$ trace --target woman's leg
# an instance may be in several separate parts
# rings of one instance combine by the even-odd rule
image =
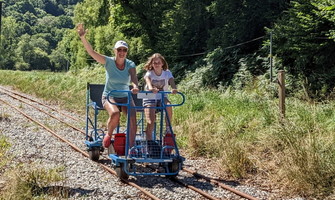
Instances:
[[[134,146],[135,142],[135,140],[137,129],[137,125],[136,112],[135,108],[132,108],[130,112],[130,125],[129,123],[130,129],[129,134],[129,146],[130,148]],[[122,106],[122,111],[127,117],[127,108],[126,106]],[[135,106],[134,103],[134,102],[130,102],[133,103],[130,105]]]
[[[104,103],[104,107],[105,109],[108,113],[109,117],[107,121],[107,128],[108,130],[107,135],[110,137],[105,137],[104,141],[103,142],[105,147],[108,148],[111,142],[110,140],[113,133],[114,129],[118,126],[120,118],[120,112],[117,106],[115,105],[113,105],[107,101],[107,102]],[[109,100],[114,103],[116,102],[112,99]]]

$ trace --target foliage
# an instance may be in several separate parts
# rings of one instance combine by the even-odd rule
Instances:
[[[3,18],[3,25],[2,30],[3,34],[1,36],[0,34],[1,40],[0,47],[0,68],[1,70],[2,66],[6,66],[7,69],[14,69],[16,55],[15,54],[15,49],[19,40],[18,39],[19,35],[18,33],[20,28],[19,25],[13,17]]]
[[[18,43],[18,46],[15,52],[19,59],[18,61],[21,63],[25,63],[27,65],[18,65],[17,64],[16,69],[23,70],[30,70],[35,68],[36,69],[44,70],[48,69],[50,65],[50,61],[48,55],[48,53],[44,51],[47,50],[48,44],[48,42],[41,38],[35,39],[35,40],[30,37],[28,34],[22,36],[22,40]],[[25,66],[25,69],[20,67]]]
[[[310,97],[321,97],[324,95],[328,95],[333,89],[335,85],[334,81],[335,75],[335,62],[334,58],[335,50],[334,40],[330,39],[335,28],[334,17],[332,10],[333,9],[334,1],[322,0],[323,1],[310,0],[308,1],[291,1],[292,7],[288,11],[275,25],[273,29],[274,35],[274,48],[277,55],[282,61],[284,67],[287,72],[295,76],[297,80],[305,82],[304,86],[307,90]]]
[[[91,0],[86,0],[76,6],[74,23],[83,22],[90,31],[88,38],[92,45],[98,52],[108,55],[112,55],[111,48],[112,48],[111,41],[115,41],[115,38],[127,40],[130,44],[131,53],[129,57],[137,63],[143,63],[149,55],[155,52],[160,52],[167,58],[168,62],[172,62],[171,69],[174,73],[177,80],[182,80],[188,71],[193,71],[199,66],[194,64],[200,60],[204,60],[219,51],[224,52],[223,54],[207,61],[204,65],[213,65],[213,74],[208,76],[204,81],[205,85],[216,86],[222,82],[229,84],[233,74],[238,70],[236,62],[246,54],[251,53],[261,46],[261,41],[239,48],[235,48],[230,51],[224,48],[265,34],[263,27],[270,24],[285,6],[286,1],[275,1],[264,4],[257,1],[251,1],[234,3],[232,2],[228,3],[219,1],[196,1],[192,0],[146,1],[142,0],[132,1],[115,0],[110,2],[100,1],[92,5]],[[240,32],[236,40],[225,36],[237,30]],[[80,62],[80,57],[76,57],[71,64],[78,68]],[[77,48],[77,44],[73,44],[76,46],[71,47],[75,52],[82,51],[82,47]],[[103,10],[103,17],[97,11],[110,6],[109,11]],[[241,12],[235,12],[235,8],[243,6]],[[240,20],[231,24],[232,20]],[[256,69],[258,73],[264,71]],[[222,64],[227,66],[222,69]],[[92,62],[86,61],[87,65]],[[220,12],[224,10],[228,12]],[[136,47],[136,51],[132,50]]]
[[[156,0],[152,1],[142,0],[127,1],[123,0],[103,0],[95,1],[91,0],[53,1],[8,0],[5,2],[2,38],[0,68],[25,70],[44,69],[53,71],[66,70],[75,70],[94,65],[94,61],[87,54],[73,27],[78,23],[83,22],[89,31],[87,37],[95,50],[104,55],[113,56],[113,44],[120,39],[126,40],[130,45],[129,58],[139,65],[144,62],[153,53],[158,52],[165,56],[178,83],[190,73],[195,72],[197,68],[209,68],[208,72],[202,78],[202,85],[213,87],[227,86],[232,84],[233,78],[243,63],[252,75],[268,75],[269,34],[273,33],[273,49],[277,64],[276,69],[285,69],[289,73],[296,85],[303,83],[308,98],[327,98],[330,94],[334,87],[334,46],[335,35],[334,26],[335,22],[333,0],[310,0],[306,1],[272,0],[264,2],[252,0],[216,0],[212,1],[176,0]],[[30,51],[23,51],[25,46]],[[42,62],[44,66],[37,65]],[[32,60],[26,59],[32,56]]]
[[[230,46],[250,40],[264,35],[264,27],[270,26],[273,21],[286,7],[286,4],[290,1],[284,0],[271,0],[267,2],[250,0],[246,1],[238,0],[218,0],[212,2],[208,9],[211,15],[210,32],[211,36],[208,41],[210,49],[215,49],[220,46],[222,48]],[[252,44],[239,47],[243,53],[249,53],[259,48],[260,41]]]
[[[80,0],[68,1],[61,1],[61,5],[52,0],[42,1],[35,1],[25,0],[13,1],[9,0],[4,2],[3,21],[3,27],[1,35],[1,44],[0,53],[1,51],[0,69],[34,70],[34,69],[43,70],[52,70],[52,71],[65,69],[64,64],[64,55],[60,54],[60,52],[52,54],[52,51],[56,48],[58,43],[62,40],[64,33],[68,33],[64,30],[73,28],[71,16],[74,13],[68,11]]]

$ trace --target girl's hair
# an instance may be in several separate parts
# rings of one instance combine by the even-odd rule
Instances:
[[[162,68],[164,69],[162,70],[166,71],[168,68],[168,64],[165,59],[162,55],[158,53],[154,53],[150,58],[149,56],[147,63],[144,65],[144,69],[148,71],[153,70],[153,66],[152,65],[153,59],[157,58],[161,59],[161,60],[163,64]]]

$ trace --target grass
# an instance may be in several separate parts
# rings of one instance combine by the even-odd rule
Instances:
[[[101,67],[94,70],[85,69],[79,72],[60,73],[46,72],[39,72],[35,71],[27,73],[19,71],[2,71],[0,76],[1,76],[0,84],[13,86],[14,88],[27,93],[31,94],[49,101],[53,103],[57,103],[64,108],[83,114],[84,110],[81,108],[85,106],[86,98],[86,86],[87,82],[94,83],[104,83],[105,74],[104,69]]]
[[[273,187],[285,189],[289,195],[299,195],[311,198],[324,199],[331,199],[335,188],[335,134],[335,106],[334,102],[309,103],[289,96],[286,100],[286,117],[283,121],[279,119],[278,99],[268,94],[263,83],[258,86],[249,85],[246,90],[234,90],[230,88],[222,90],[199,89],[195,92],[180,89],[187,96],[185,105],[174,108],[173,123],[179,146],[191,155],[208,157],[219,162],[224,173],[235,178],[245,178],[256,176],[269,180]],[[104,72],[102,68],[66,73],[36,72],[22,72],[2,71],[0,75],[0,85],[13,85],[17,89],[60,104],[65,108],[83,114],[85,110],[85,104],[86,82],[104,83]],[[277,85],[269,85],[273,90]]]

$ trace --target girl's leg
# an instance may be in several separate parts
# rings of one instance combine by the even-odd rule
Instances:
[[[172,122],[172,107],[166,107],[167,112],[170,123]],[[171,133],[170,127],[168,121],[167,117],[166,119],[166,132]],[[166,100],[165,104],[168,105],[172,104],[169,102],[171,101]]]
[[[146,129],[146,139],[148,140],[152,140],[152,133],[154,128],[154,124],[156,119],[155,110],[157,109],[151,108],[147,108],[150,107],[154,107],[154,105],[148,105],[144,110],[147,124]]]

